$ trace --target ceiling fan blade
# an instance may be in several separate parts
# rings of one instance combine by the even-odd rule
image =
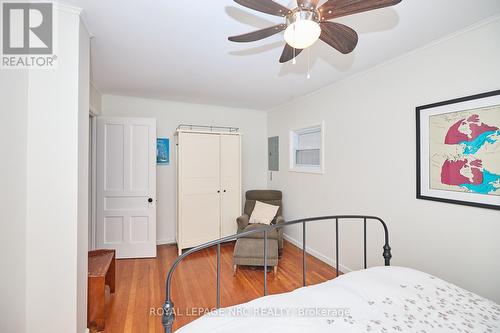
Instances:
[[[335,18],[377,9],[396,5],[403,0],[329,0],[319,7],[321,20],[329,20]]]
[[[295,49],[290,46],[287,44],[286,44],[283,51],[279,61],[281,62],[279,63],[285,63],[291,60],[297,56],[299,55],[302,50],[303,49]]]
[[[260,40],[269,37],[282,31],[286,29],[286,24],[281,24],[274,26],[256,31],[236,36],[232,36],[228,38],[229,41],[236,42],[251,42]]]
[[[271,0],[233,0],[237,3],[243,6],[254,10],[272,15],[284,17],[291,12],[288,8],[281,5]]]
[[[325,21],[320,23],[321,28],[321,32],[320,39],[340,52],[344,54],[347,54],[353,51],[357,45],[358,41],[358,36],[356,32],[351,28],[341,24],[332,22]]]
[[[318,4],[319,0],[297,0],[297,3],[299,7],[304,8],[316,8]]]

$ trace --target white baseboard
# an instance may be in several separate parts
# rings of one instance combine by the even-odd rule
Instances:
[[[334,267],[336,266],[336,263],[334,259],[325,255],[314,249],[309,246],[306,246],[306,252],[314,257],[331,266]],[[302,242],[299,241],[293,238],[286,234],[283,235],[283,236],[285,240],[302,249]],[[351,272],[354,270],[342,264],[339,264],[339,269],[342,273],[346,273]]]
[[[90,332],[89,328],[86,328],[84,332],[85,333],[90,333]]]
[[[166,239],[162,240],[157,240],[157,245],[168,245],[175,244],[176,242],[176,240],[174,239]]]

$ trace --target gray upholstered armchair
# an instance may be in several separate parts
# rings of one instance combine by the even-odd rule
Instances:
[[[279,206],[276,216],[271,223],[274,224],[285,222],[282,216],[282,192],[274,190],[252,190],[246,192],[246,198],[243,215],[237,218],[238,232],[242,232],[243,231],[261,227],[261,224],[250,224],[249,220],[255,205],[256,200],[262,202],[272,205]],[[283,232],[282,228],[274,230],[268,234],[269,239],[278,239],[278,250],[280,257],[283,249]],[[255,233],[247,237],[249,238],[264,238],[264,233]]]

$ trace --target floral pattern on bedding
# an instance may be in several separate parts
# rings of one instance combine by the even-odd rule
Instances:
[[[411,285],[400,284],[400,288],[404,291],[408,291],[408,297],[403,299],[388,297],[381,299],[368,301],[368,305],[382,309],[385,320],[370,320],[366,325],[366,332],[416,332],[423,333],[447,331],[468,333],[477,332],[493,333],[500,332],[500,306],[488,300],[432,276],[428,276],[429,282],[425,288],[423,284]],[[344,321],[355,321],[344,318]],[[400,316],[402,308],[404,315]]]

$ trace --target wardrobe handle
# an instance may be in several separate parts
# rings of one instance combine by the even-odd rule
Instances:
[[[220,193],[220,190],[218,190],[217,193]]]
[[[222,191],[225,193],[226,193],[226,190]]]

